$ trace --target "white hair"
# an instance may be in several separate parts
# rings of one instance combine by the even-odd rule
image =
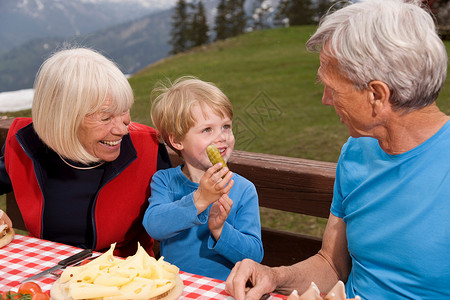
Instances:
[[[365,0],[345,7],[323,17],[316,32],[308,41],[306,46],[309,51],[319,51],[325,48],[338,61],[339,69],[342,74],[354,83],[357,88],[364,89],[371,80],[378,80],[385,82],[391,90],[391,96],[390,101],[394,108],[408,111],[425,107],[433,103],[436,99],[446,79],[448,57],[445,46],[436,31],[435,23],[429,12],[421,7],[421,0]]]
[[[95,157],[86,150],[81,143],[78,136],[78,131],[86,116],[95,113],[100,109],[107,99],[110,101],[109,112],[119,114],[129,109],[134,101],[133,92],[127,79],[114,62],[94,50],[86,48],[69,48],[55,53],[42,64],[37,74],[34,86],[35,90],[32,108],[32,114],[34,129],[44,143],[57,153],[71,160],[87,164],[99,161],[99,157]]]

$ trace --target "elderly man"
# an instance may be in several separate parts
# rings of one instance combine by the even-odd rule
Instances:
[[[347,297],[360,296],[364,299],[450,299],[450,117],[439,110],[435,102],[446,77],[448,56],[444,45],[436,33],[432,17],[421,5],[421,1],[383,0],[368,0],[349,5],[323,18],[317,31],[307,43],[307,49],[320,52],[319,80],[324,84],[323,104],[333,106],[342,123],[346,125],[351,136],[342,149],[337,168],[332,206],[321,249],[318,254],[294,265],[271,268],[246,260],[237,263],[226,282],[226,290],[237,299],[259,299],[263,294],[274,291],[287,294],[296,289],[301,293],[314,281],[322,292],[326,293],[340,280],[346,282]]]

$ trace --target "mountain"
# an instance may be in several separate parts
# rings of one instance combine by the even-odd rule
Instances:
[[[0,53],[4,52],[31,40],[39,38],[50,37],[63,37],[79,35],[83,35],[94,31],[138,18],[148,14],[167,9],[174,6],[175,0],[166,1],[162,0],[45,0],[0,0]]]
[[[43,61],[54,51],[72,45],[78,45],[93,48],[115,61],[124,73],[131,74],[162,58],[166,57],[170,50],[169,43],[173,8],[171,8],[146,15],[137,19],[81,35],[74,35],[67,37],[48,37],[31,40],[8,51],[0,52],[0,92],[31,88],[33,84],[35,75]],[[212,23],[217,0],[204,0],[204,5],[208,12],[208,20]]]
[[[124,73],[132,73],[159,59],[165,57],[169,51],[168,41],[170,28],[171,10],[164,10],[135,20],[97,31],[93,33],[65,38],[44,38],[33,40],[0,55],[0,91],[8,91],[28,88],[32,87],[35,75],[43,61],[54,51],[66,47],[75,46],[83,46],[95,49],[116,62]]]
[[[169,44],[173,7],[161,11],[162,4],[158,6],[160,2],[167,6],[172,1],[142,0],[85,0],[67,1],[59,0],[17,0],[17,3],[23,3],[21,14],[31,24],[36,18],[40,20],[47,18],[47,36],[29,40],[7,51],[0,51],[0,92],[31,88],[33,84],[35,75],[43,61],[54,51],[72,45],[78,45],[93,48],[115,61],[124,73],[131,74],[167,56],[171,49]],[[80,33],[83,26],[88,26],[81,20],[105,19],[104,23],[112,20],[107,8],[115,7],[116,11],[121,7],[127,7],[124,3],[135,3],[136,8],[140,7],[144,10],[144,4],[152,3],[153,10],[157,6],[157,11],[129,21],[82,34]],[[213,27],[218,0],[203,0],[212,37],[214,36]],[[50,34],[59,28],[65,27],[78,30],[76,34],[67,35],[66,33]],[[60,13],[51,14],[47,12],[47,17],[43,18],[44,13],[37,13],[41,10],[49,12],[58,8]],[[246,9],[250,15],[254,0],[246,2]],[[106,7],[101,12],[97,10],[87,11],[89,7]],[[3,1],[11,7],[13,0],[2,0],[0,6],[4,5]],[[65,18],[63,12],[74,10],[67,14],[73,17]],[[64,20],[79,17],[76,22]],[[83,13],[79,13],[80,7],[84,7]],[[34,18],[34,12],[40,16]],[[0,11],[0,24],[5,21],[1,19]],[[0,29],[1,35],[5,32]],[[141,15],[142,11],[135,15]],[[73,23],[73,27],[67,26]],[[50,4],[54,5],[48,8]]]

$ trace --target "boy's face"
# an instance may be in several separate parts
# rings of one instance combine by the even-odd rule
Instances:
[[[189,130],[182,141],[178,143],[178,148],[179,147],[185,163],[197,169],[204,171],[212,166],[206,153],[206,149],[208,145],[212,144],[216,145],[224,159],[227,162],[230,157],[235,144],[235,139],[232,130],[232,120],[224,114],[224,117],[217,115],[210,107],[206,106],[202,108],[200,105],[196,105],[192,108],[192,112],[197,122]]]

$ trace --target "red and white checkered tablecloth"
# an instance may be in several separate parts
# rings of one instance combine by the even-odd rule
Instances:
[[[17,290],[21,281],[39,272],[54,266],[61,260],[80,251],[80,249],[75,247],[39,239],[16,234],[14,240],[8,245],[0,249],[0,291]],[[53,275],[47,275],[36,281],[44,291],[50,290],[53,283],[57,278]]]
[[[39,272],[49,268],[57,264],[57,262],[80,251],[78,248],[62,244],[16,234],[15,239],[8,245],[0,249],[0,291],[6,291],[10,290],[17,291],[21,281]],[[185,285],[181,299],[198,299],[202,300],[211,299],[221,300],[234,299],[225,292],[225,284],[223,281],[189,273],[180,271],[180,275]],[[40,285],[43,291],[48,291],[57,278],[56,276],[49,274],[34,281]],[[269,300],[274,300],[287,299],[284,296],[273,294]]]

